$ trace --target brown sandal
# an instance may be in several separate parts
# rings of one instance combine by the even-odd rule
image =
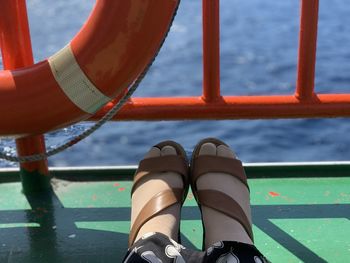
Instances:
[[[145,223],[165,209],[176,203],[180,203],[183,204],[187,195],[189,187],[188,176],[188,168],[189,170],[186,154],[182,146],[172,141],[165,141],[153,146],[161,149],[165,146],[171,146],[175,148],[177,155],[162,156],[144,159],[140,163],[134,177],[134,182],[131,191],[131,196],[139,184],[140,179],[153,173],[170,172],[181,174],[183,181],[184,188],[175,188],[162,191],[153,196],[140,211],[135,220],[129,235],[129,247],[133,244],[138,233],[141,228]]]
[[[224,193],[216,190],[198,190],[196,184],[199,177],[207,173],[217,172],[232,175],[238,179],[249,189],[246,176],[241,161],[237,159],[208,155],[199,155],[199,152],[202,145],[206,143],[212,143],[217,146],[222,145],[229,146],[220,140],[213,138],[208,138],[200,141],[196,146],[192,154],[191,167],[191,188],[201,211],[201,205],[211,208],[228,216],[238,221],[243,227],[253,242],[253,234],[250,222],[244,211],[236,201]],[[203,225],[203,249],[204,247],[204,238],[205,234],[204,223]]]

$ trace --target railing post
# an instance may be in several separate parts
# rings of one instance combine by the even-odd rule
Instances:
[[[0,0],[0,44],[2,53],[4,68],[10,70],[34,64],[30,37],[27,13],[25,0],[14,0],[8,1],[4,0]],[[43,161],[28,162],[20,164],[20,173],[24,192],[26,193],[44,191],[51,188],[47,160],[41,160]],[[16,140],[17,150],[19,156],[41,153],[45,153],[45,143],[43,135],[21,138]]]
[[[203,24],[203,97],[202,95],[203,100],[208,102],[217,100],[221,97],[220,92],[220,31],[219,8],[219,0],[203,0],[202,4],[203,6],[202,14]]]
[[[314,94],[314,87],[315,71],[316,57],[317,35],[318,14],[319,4],[319,0],[301,0],[300,28],[299,39],[298,63],[297,70],[297,79],[295,96],[300,100],[309,100],[313,98]]]

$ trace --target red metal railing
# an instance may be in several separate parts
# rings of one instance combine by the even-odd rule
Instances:
[[[195,119],[248,119],[271,118],[346,117],[350,117],[350,94],[318,94],[314,92],[315,65],[317,34],[318,10],[319,0],[301,0],[300,32],[296,87],[295,94],[279,96],[220,96],[220,76],[219,35],[219,0],[203,0],[203,93],[202,97],[162,98],[132,98],[116,116],[114,120],[172,120]],[[113,106],[109,104],[90,119],[97,120]]]
[[[299,46],[296,87],[295,94],[276,96],[221,96],[220,87],[219,22],[219,1],[203,0],[203,93],[201,97],[132,98],[115,118],[115,120],[146,120],[209,119],[245,119],[268,118],[294,118],[317,117],[350,117],[350,94],[318,94],[314,92],[315,65],[316,53],[318,10],[319,0],[300,0],[301,6]],[[14,30],[6,30],[13,32],[19,28],[24,28],[28,26],[26,16],[20,16],[14,23],[5,25]],[[30,45],[30,39],[26,37],[26,31],[20,29],[16,37],[22,47]],[[114,105],[110,103],[90,119],[97,120]],[[18,10],[25,10],[25,0],[15,0],[12,7]],[[4,60],[11,53],[3,50]],[[15,37],[10,42],[15,45]]]
[[[0,20],[0,43],[3,60],[4,69],[8,69],[10,70],[31,65],[34,63],[27,16],[26,4],[25,0],[0,0],[1,11],[1,15],[4,14]],[[19,156],[25,156],[35,154],[46,153],[44,135],[37,135],[24,138],[16,139],[17,152]],[[26,173],[35,173],[44,177],[43,178],[48,177],[49,174],[47,160],[45,160],[30,162],[20,164],[22,178]],[[34,182],[33,188],[48,188],[47,179]],[[45,183],[41,184],[44,181]]]

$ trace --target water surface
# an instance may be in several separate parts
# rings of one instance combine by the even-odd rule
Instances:
[[[332,119],[263,120],[160,122],[116,122],[107,124],[97,132],[79,144],[49,160],[51,166],[62,166],[135,164],[150,146],[164,139],[171,139],[183,144],[189,154],[198,140],[210,136],[219,137],[232,146],[244,162],[350,160],[350,139],[347,135],[350,125],[347,119]],[[295,89],[299,17],[299,1],[293,0],[276,1],[272,0],[221,0],[221,86],[223,95],[291,94]],[[183,0],[170,33],[157,59],[135,95],[139,97],[158,96],[200,96],[202,82],[201,19],[201,0]],[[350,93],[350,51],[349,47],[350,37],[349,19],[350,7],[346,0],[328,0],[320,2],[320,13],[316,73],[316,91],[321,93]],[[49,1],[37,0],[29,0],[28,5],[35,61],[39,61],[51,55],[68,43],[77,32],[87,17],[94,3],[92,0]],[[52,133],[47,136],[49,147],[59,144],[88,126],[84,124]],[[11,152],[12,141],[1,140],[0,147]],[[12,166],[15,164],[0,161],[0,167]]]

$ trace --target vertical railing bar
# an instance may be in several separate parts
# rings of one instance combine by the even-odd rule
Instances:
[[[300,24],[298,56],[297,75],[296,87],[295,96],[300,100],[309,100],[313,98],[314,94],[315,69],[316,59],[317,36],[318,16],[319,4],[319,0],[301,0]]]
[[[0,8],[1,12],[0,19],[0,43],[3,59],[4,68],[9,70],[32,65],[34,62],[30,37],[26,4],[25,0],[13,0],[9,1],[0,1]],[[39,161],[22,163],[20,165],[20,171],[23,188],[24,193],[43,191],[51,188],[49,174],[47,159]],[[19,157],[20,156],[43,153],[46,151],[45,146],[44,135],[37,135],[28,137],[16,139],[16,144]]]
[[[203,32],[203,92],[202,99],[208,102],[217,100],[221,96],[220,93],[220,33],[219,4],[219,0],[202,0],[202,10]]]

